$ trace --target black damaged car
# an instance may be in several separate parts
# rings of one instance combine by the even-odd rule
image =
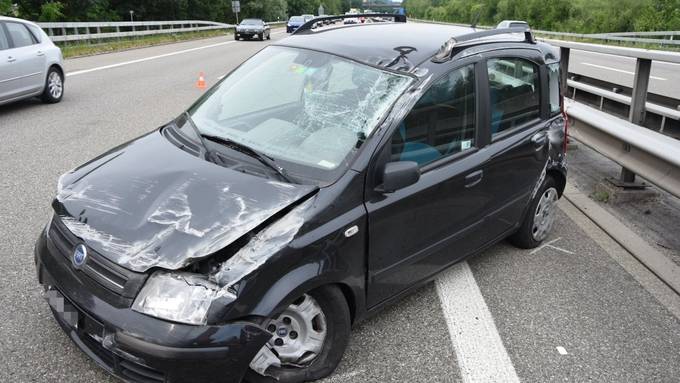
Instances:
[[[440,271],[506,238],[523,249],[537,246],[548,236],[555,219],[556,204],[566,184],[566,121],[561,107],[559,53],[521,28],[480,32],[471,28],[408,23],[399,15],[396,21],[312,31],[309,22],[288,38],[268,46],[238,67],[174,121],[68,172],[59,179],[52,217],[34,247],[38,277],[55,317],[73,342],[106,370],[124,380],[147,382],[302,382],[326,377],[335,369],[347,345],[351,326],[434,278]]]

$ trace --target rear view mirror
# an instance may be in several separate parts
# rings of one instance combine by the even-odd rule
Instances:
[[[383,179],[382,192],[387,193],[393,192],[416,183],[420,177],[420,170],[418,164],[413,161],[400,161],[398,162],[391,162],[386,164],[383,173]]]

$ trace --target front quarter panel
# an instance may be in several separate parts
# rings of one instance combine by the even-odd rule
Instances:
[[[305,293],[323,285],[336,284],[340,286],[348,299],[349,310],[354,314],[361,315],[364,311],[365,272],[366,214],[362,198],[363,175],[349,170],[337,183],[322,190],[316,195],[311,214],[294,239],[286,246],[275,253],[258,269],[241,280],[237,287],[237,299],[230,305],[224,307],[222,312],[211,310],[211,316],[225,322],[253,316],[268,317],[280,312],[291,303]],[[356,225],[355,234],[346,237],[345,232]]]

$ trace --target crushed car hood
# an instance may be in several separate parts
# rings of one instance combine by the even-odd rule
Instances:
[[[112,261],[134,271],[143,272],[153,267],[179,269],[198,259],[203,258],[227,246],[263,223],[277,213],[314,191],[316,186],[283,183],[229,169],[209,162],[185,152],[169,142],[157,131],[117,148],[59,178],[58,194],[54,202],[55,211],[66,227],[90,247]]]

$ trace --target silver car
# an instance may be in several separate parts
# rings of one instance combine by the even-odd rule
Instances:
[[[62,99],[64,90],[64,78],[63,59],[61,51],[50,39],[44,31],[34,23],[19,19],[0,16],[0,105],[26,98],[38,96],[46,103],[56,103]]]

